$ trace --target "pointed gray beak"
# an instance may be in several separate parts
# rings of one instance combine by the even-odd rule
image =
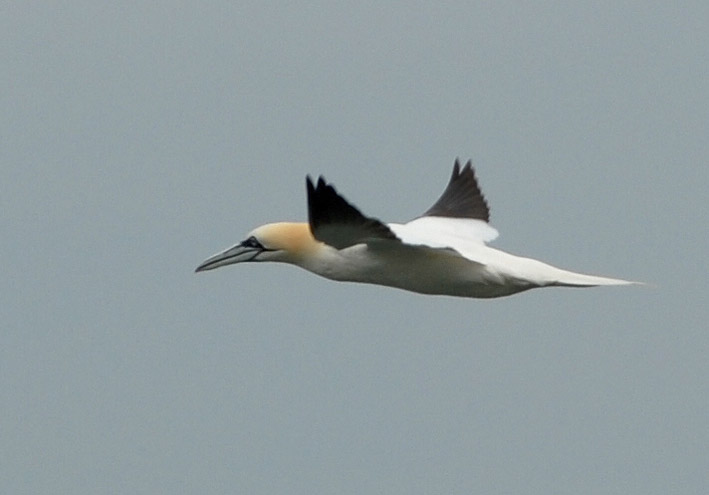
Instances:
[[[228,265],[243,262],[253,261],[264,249],[251,246],[244,246],[243,243],[235,246],[213,256],[204,261],[196,268],[195,272],[207,271]]]

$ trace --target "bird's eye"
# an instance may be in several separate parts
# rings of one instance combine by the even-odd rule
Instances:
[[[253,236],[249,237],[249,238],[242,242],[242,246],[246,247],[253,248],[263,249],[263,247],[259,241]]]

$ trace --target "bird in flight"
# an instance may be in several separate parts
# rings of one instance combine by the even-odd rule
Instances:
[[[449,183],[440,198],[422,215],[406,223],[385,223],[375,218],[366,216],[344,198],[321,175],[316,184],[307,176],[308,223],[268,223],[251,231],[244,241],[207,259],[197,267],[196,273],[242,262],[282,262],[296,265],[327,279],[384,285],[424,294],[480,298],[502,297],[535,288],[548,287],[584,287],[635,284],[630,281],[583,274],[560,269],[533,259],[516,256],[490,247],[486,244],[498,236],[498,231],[489,224],[489,207],[480,189],[470,160],[463,168],[456,159]]]

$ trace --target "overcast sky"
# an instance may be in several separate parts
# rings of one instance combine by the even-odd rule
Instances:
[[[71,2],[6,2],[0,9],[0,256],[0,492],[18,494],[182,493],[409,494],[525,493],[624,494],[706,493],[709,486],[709,306],[707,287],[709,152],[709,8],[705,2],[452,2],[440,3],[152,2]],[[500,236],[493,246],[572,270],[649,282],[649,287],[538,290],[492,301],[423,296],[387,288],[330,282],[291,266],[248,263],[196,275],[195,266],[264,222],[306,219],[304,176],[322,174],[365,213],[389,221],[406,221],[427,209],[444,189],[455,157],[472,158]]]

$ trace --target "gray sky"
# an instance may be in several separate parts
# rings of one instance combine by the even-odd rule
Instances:
[[[705,494],[709,485],[709,341],[706,279],[709,106],[709,9],[704,2],[601,2],[571,6],[566,2],[450,2],[442,6],[365,2],[347,5],[252,2],[117,4],[74,2],[6,2],[0,17],[0,164],[2,279],[0,287],[0,492],[19,494],[173,493],[328,494],[532,493]],[[334,283],[285,265],[241,265],[195,276],[195,265],[266,221],[306,219],[304,174],[323,174],[367,214],[400,222],[424,212],[444,189],[455,157],[472,158],[501,236],[493,246],[570,269],[650,282],[651,288],[547,289],[493,301],[427,297],[381,287]]]

